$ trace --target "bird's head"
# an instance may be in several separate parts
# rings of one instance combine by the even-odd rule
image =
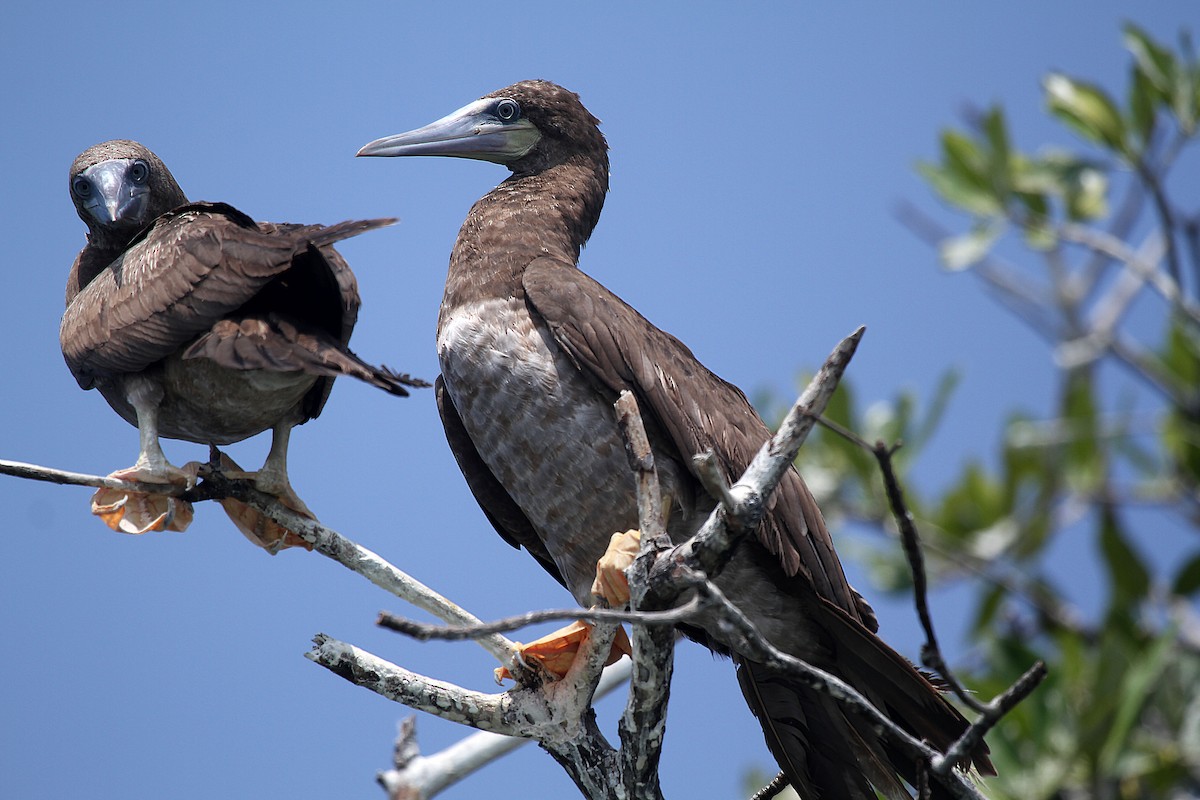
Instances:
[[[405,156],[426,155],[449,156],[484,160],[505,165],[518,175],[538,173],[576,157],[599,159],[607,166],[607,143],[598,126],[600,121],[583,106],[577,94],[548,81],[529,79],[495,91],[424,127],[375,140],[360,149],[357,156]]]
[[[147,224],[163,213],[187,202],[186,197],[165,165],[153,152],[139,143],[128,140],[112,140],[92,146],[77,157],[70,170],[70,193],[77,212],[92,234],[131,237]]]

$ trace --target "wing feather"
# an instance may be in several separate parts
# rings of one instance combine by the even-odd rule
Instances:
[[[679,452],[678,463],[694,470],[691,456],[711,450],[729,481],[738,478],[771,433],[740,390],[705,368],[682,342],[658,328],[609,290],[564,260],[542,256],[531,263],[524,273],[523,286],[528,304],[545,322],[559,344],[588,379],[615,395],[625,388],[634,391],[643,409]],[[798,474],[790,470],[773,498],[772,512],[758,531],[758,541],[778,558],[786,573],[808,582],[819,594],[863,622],[869,607],[848,585],[817,504]]]
[[[82,387],[90,389],[99,375],[136,372],[171,354],[254,297],[265,286],[292,266],[293,258],[311,245],[321,247],[392,221],[378,220],[342,223],[334,226],[262,226],[225,204],[193,203],[163,215],[134,239],[129,248],[76,295],[65,312],[59,332],[65,360]],[[358,294],[344,276],[336,275],[347,309],[342,325],[352,327]]]

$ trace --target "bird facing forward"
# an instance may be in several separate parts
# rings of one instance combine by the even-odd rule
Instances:
[[[150,483],[194,483],[196,464],[180,470],[168,462],[159,443],[160,436],[213,445],[230,444],[270,429],[273,443],[263,468],[252,475],[258,488],[311,516],[288,481],[286,461],[290,429],[320,414],[337,376],[350,375],[400,397],[423,382],[362,361],[347,348],[360,305],[355,278],[333,243],[394,222],[390,219],[350,221],[330,226],[258,222],[224,203],[190,202],[160,158],[138,142],[116,139],[88,148],[71,164],[69,190],[77,212],[88,228],[88,240],[70,270],[59,340],[66,363],[82,389],[96,388],[118,414],[139,429],[140,446],[137,464],[110,477]],[[192,513],[188,504],[158,495],[102,489],[93,497],[93,510],[115,529],[133,533],[186,527]],[[250,539],[271,551],[301,542],[237,501],[224,501],[227,512]]]

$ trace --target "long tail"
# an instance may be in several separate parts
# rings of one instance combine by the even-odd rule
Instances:
[[[317,225],[300,227],[296,232],[302,232],[304,241],[309,243],[318,248],[324,247],[369,231],[395,224],[398,220],[394,218],[377,218],[364,220],[349,220],[326,226]]]
[[[890,800],[911,798],[900,778],[914,784],[917,779],[917,766],[910,757],[884,744],[868,720],[848,712],[840,703],[788,676],[736,656],[739,682],[748,704],[761,723],[769,749],[802,798],[828,800],[875,800],[875,789]],[[822,624],[830,632],[835,652],[831,663],[819,665],[846,681],[908,732],[944,753],[969,723],[918,670],[875,635],[833,605],[821,603]],[[973,753],[971,766],[982,775],[996,774],[984,744]],[[950,796],[934,784],[931,797],[939,800]]]

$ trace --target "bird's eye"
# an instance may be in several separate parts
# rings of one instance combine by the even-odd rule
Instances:
[[[145,183],[148,178],[149,170],[148,164],[145,161],[137,160],[131,166],[129,170],[129,177],[134,183],[140,185]]]
[[[72,182],[72,190],[77,197],[84,198],[88,197],[92,191],[92,185],[88,180],[82,177],[76,177]]]
[[[515,101],[508,98],[503,98],[495,105],[495,114],[502,122],[514,122],[520,115],[520,105]]]

